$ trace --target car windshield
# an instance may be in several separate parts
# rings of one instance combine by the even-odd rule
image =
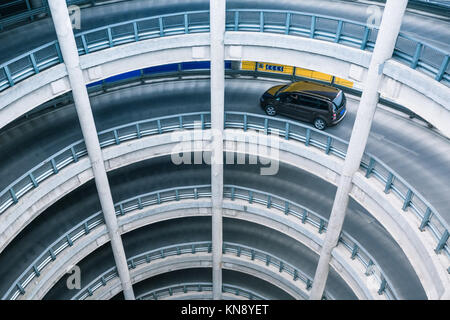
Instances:
[[[333,102],[338,108],[341,104],[343,99],[343,95],[341,90],[333,101]]]
[[[278,91],[274,94],[276,95],[281,92],[289,86],[287,85],[284,86],[277,90]]]

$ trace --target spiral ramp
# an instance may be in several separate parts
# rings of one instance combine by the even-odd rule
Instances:
[[[382,25],[368,25],[372,12],[388,13],[388,5],[370,1],[226,1],[225,11],[213,11],[208,0],[132,1],[67,1],[71,19],[79,17],[80,26],[74,26],[75,46],[68,48],[62,41],[70,36],[51,18],[58,1],[25,0],[0,7],[0,178],[0,294],[3,300],[40,299],[317,299],[318,267],[335,228],[332,213],[353,148],[350,142],[361,118],[356,116],[367,91]],[[364,152],[352,177],[342,230],[338,229],[338,241],[332,247],[324,289],[318,298],[344,300],[371,300],[450,299],[449,199],[450,187],[450,27],[450,9],[444,5],[409,1],[392,52],[380,68],[376,107]],[[332,83],[347,92],[347,115],[341,123],[320,132],[308,124],[280,116],[269,118],[259,106],[260,95],[273,85],[306,78],[304,69],[323,76],[312,80]],[[206,160],[214,153],[214,130],[223,123],[223,165],[209,165]],[[213,14],[224,14],[223,51],[219,58],[212,47],[218,26],[211,24]],[[224,89],[224,113],[210,105]],[[68,286],[75,269],[81,270],[80,287]],[[80,105],[87,102],[94,118],[80,116]],[[283,72],[260,71],[259,65],[283,66]],[[261,140],[277,145],[276,150],[260,148]],[[180,152],[190,155],[188,163],[178,164]],[[276,166],[275,174],[261,174],[271,166]],[[87,100],[78,96],[87,87]],[[217,70],[225,72],[218,82]],[[215,61],[225,62],[223,70]]]

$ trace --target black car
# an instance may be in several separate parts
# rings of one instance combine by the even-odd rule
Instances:
[[[309,122],[314,124],[315,128],[323,131],[327,126],[331,126],[340,122],[344,117],[346,113],[346,97],[342,91],[334,87],[313,82],[307,81],[300,81],[287,85],[278,85],[271,88],[264,93],[260,99],[261,106],[269,116],[274,116],[277,114],[285,115],[290,117]]]

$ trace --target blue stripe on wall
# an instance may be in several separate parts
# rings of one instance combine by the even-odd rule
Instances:
[[[178,64],[176,63],[172,64],[162,65],[159,66],[151,67],[143,69],[143,73],[146,74],[164,73],[167,72],[174,72],[178,71]]]
[[[87,87],[92,87],[97,85],[101,85],[103,82],[107,83],[111,83],[122,80],[138,77],[141,75],[141,70],[132,71],[107,78],[103,80],[92,83],[87,85]],[[142,69],[142,74],[153,74],[174,72],[178,72],[178,62],[173,64],[169,64],[151,67]],[[195,61],[193,62],[185,62],[181,63],[181,70],[199,70],[210,69],[210,61]],[[231,69],[231,61],[225,61],[225,69]]]

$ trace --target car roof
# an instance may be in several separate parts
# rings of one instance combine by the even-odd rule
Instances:
[[[309,81],[299,81],[293,83],[280,92],[305,93],[311,94],[313,95],[320,96],[327,99],[332,100],[337,96],[340,90],[334,87]]]

